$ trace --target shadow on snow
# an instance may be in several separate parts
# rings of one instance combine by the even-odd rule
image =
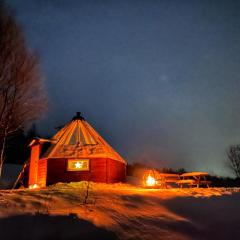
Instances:
[[[107,240],[114,240],[118,239],[115,233],[109,231],[103,228],[100,228],[87,221],[79,219],[78,217],[71,213],[69,216],[52,216],[41,214],[35,215],[22,215],[5,218],[0,219],[0,227],[1,239],[8,240],[12,239],[25,240],[32,239],[36,240],[51,239],[66,239],[73,240],[77,239],[86,240],[102,239]]]

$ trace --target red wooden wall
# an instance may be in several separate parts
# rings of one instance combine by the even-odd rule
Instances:
[[[39,187],[45,187],[46,185],[47,169],[47,159],[41,159],[40,161],[39,159],[38,166],[38,179],[37,183]]]
[[[121,162],[115,160],[109,159],[107,159],[107,183],[124,182],[126,177],[126,165]]]
[[[123,163],[115,160],[104,158],[98,158],[90,159],[90,171],[67,171],[67,159],[61,158],[57,158],[55,159],[51,158],[47,160],[47,182],[46,180],[47,185],[53,184],[59,182],[75,182],[84,180],[88,181],[112,183],[117,182],[124,182],[126,175],[126,165]]]

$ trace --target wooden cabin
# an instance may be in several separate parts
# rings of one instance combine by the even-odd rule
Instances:
[[[22,173],[22,178],[25,186],[30,188],[41,187],[59,182],[69,182],[88,181],[109,183],[124,182],[126,175],[126,162],[91,126],[78,112],[76,116],[53,136],[51,140],[43,139],[35,139],[30,143],[31,150],[31,154],[29,162],[25,166]]]

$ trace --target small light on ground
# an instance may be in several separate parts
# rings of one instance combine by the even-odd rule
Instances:
[[[31,185],[30,184],[29,189],[35,189],[39,188],[38,184],[32,184],[34,185]]]

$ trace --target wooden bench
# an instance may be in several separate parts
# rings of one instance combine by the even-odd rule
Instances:
[[[195,184],[196,186],[196,181],[192,179],[184,179],[177,181],[178,186],[182,188],[184,185],[188,185],[190,187],[194,186]]]
[[[159,173],[157,176],[157,181],[158,185],[164,188],[168,188],[168,185],[173,183],[176,184],[180,180],[180,176],[177,174],[163,173]]]

